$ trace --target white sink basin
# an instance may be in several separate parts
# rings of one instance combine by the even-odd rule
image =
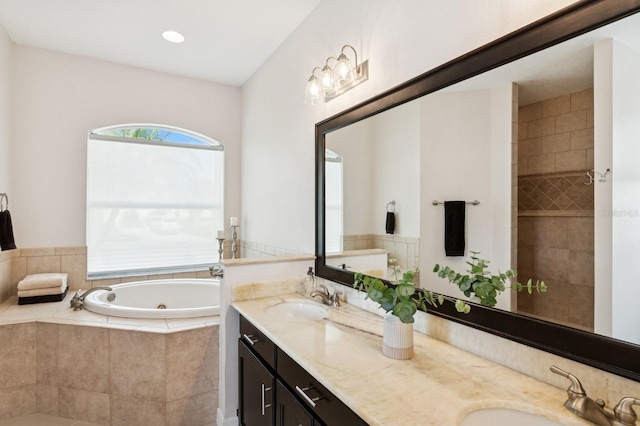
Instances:
[[[297,301],[286,301],[266,308],[265,312],[278,318],[293,321],[308,321],[319,320],[325,318],[330,314],[328,310],[320,304]]]
[[[535,414],[515,409],[498,407],[499,408],[491,408],[479,409],[470,413],[465,416],[459,426],[484,426],[507,425],[530,426],[562,426],[562,424],[545,417]]]

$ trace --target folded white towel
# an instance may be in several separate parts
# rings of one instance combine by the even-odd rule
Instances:
[[[65,291],[68,285],[65,283],[62,285],[57,287],[52,287],[44,288],[29,290],[18,290],[17,294],[19,298],[20,297],[27,297],[49,295],[56,295],[61,294]]]
[[[18,283],[18,290],[31,290],[47,288],[59,287],[67,284],[68,274],[66,273],[43,273],[41,274],[36,274],[28,275]]]

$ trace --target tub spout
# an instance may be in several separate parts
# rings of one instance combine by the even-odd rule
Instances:
[[[70,305],[74,308],[74,311],[83,309],[83,303],[86,296],[91,293],[98,290],[103,290],[112,291],[112,287],[102,286],[98,286],[90,289],[81,294],[82,289],[79,289],[74,296],[70,301]]]

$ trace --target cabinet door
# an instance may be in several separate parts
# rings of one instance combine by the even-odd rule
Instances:
[[[240,424],[244,426],[272,426],[274,423],[274,412],[273,408],[274,398],[274,390],[275,380],[273,376],[242,340],[239,340],[238,351],[239,349],[239,414]]]
[[[277,426],[313,426],[314,420],[312,416],[283,385],[280,380],[276,380],[276,408],[275,413]]]

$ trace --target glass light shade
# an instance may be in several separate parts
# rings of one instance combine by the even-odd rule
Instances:
[[[326,94],[334,91],[334,80],[333,71],[330,67],[325,65],[322,70],[321,79],[320,79],[323,92]]]
[[[304,100],[305,104],[313,105],[317,104],[320,98],[322,91],[321,87],[317,80],[315,76],[312,76],[309,80],[306,86],[305,91],[305,98]]]
[[[354,70],[349,59],[343,54],[341,54],[338,59],[337,63],[334,70],[334,82],[337,88],[339,88],[352,83],[355,81],[355,75]]]

